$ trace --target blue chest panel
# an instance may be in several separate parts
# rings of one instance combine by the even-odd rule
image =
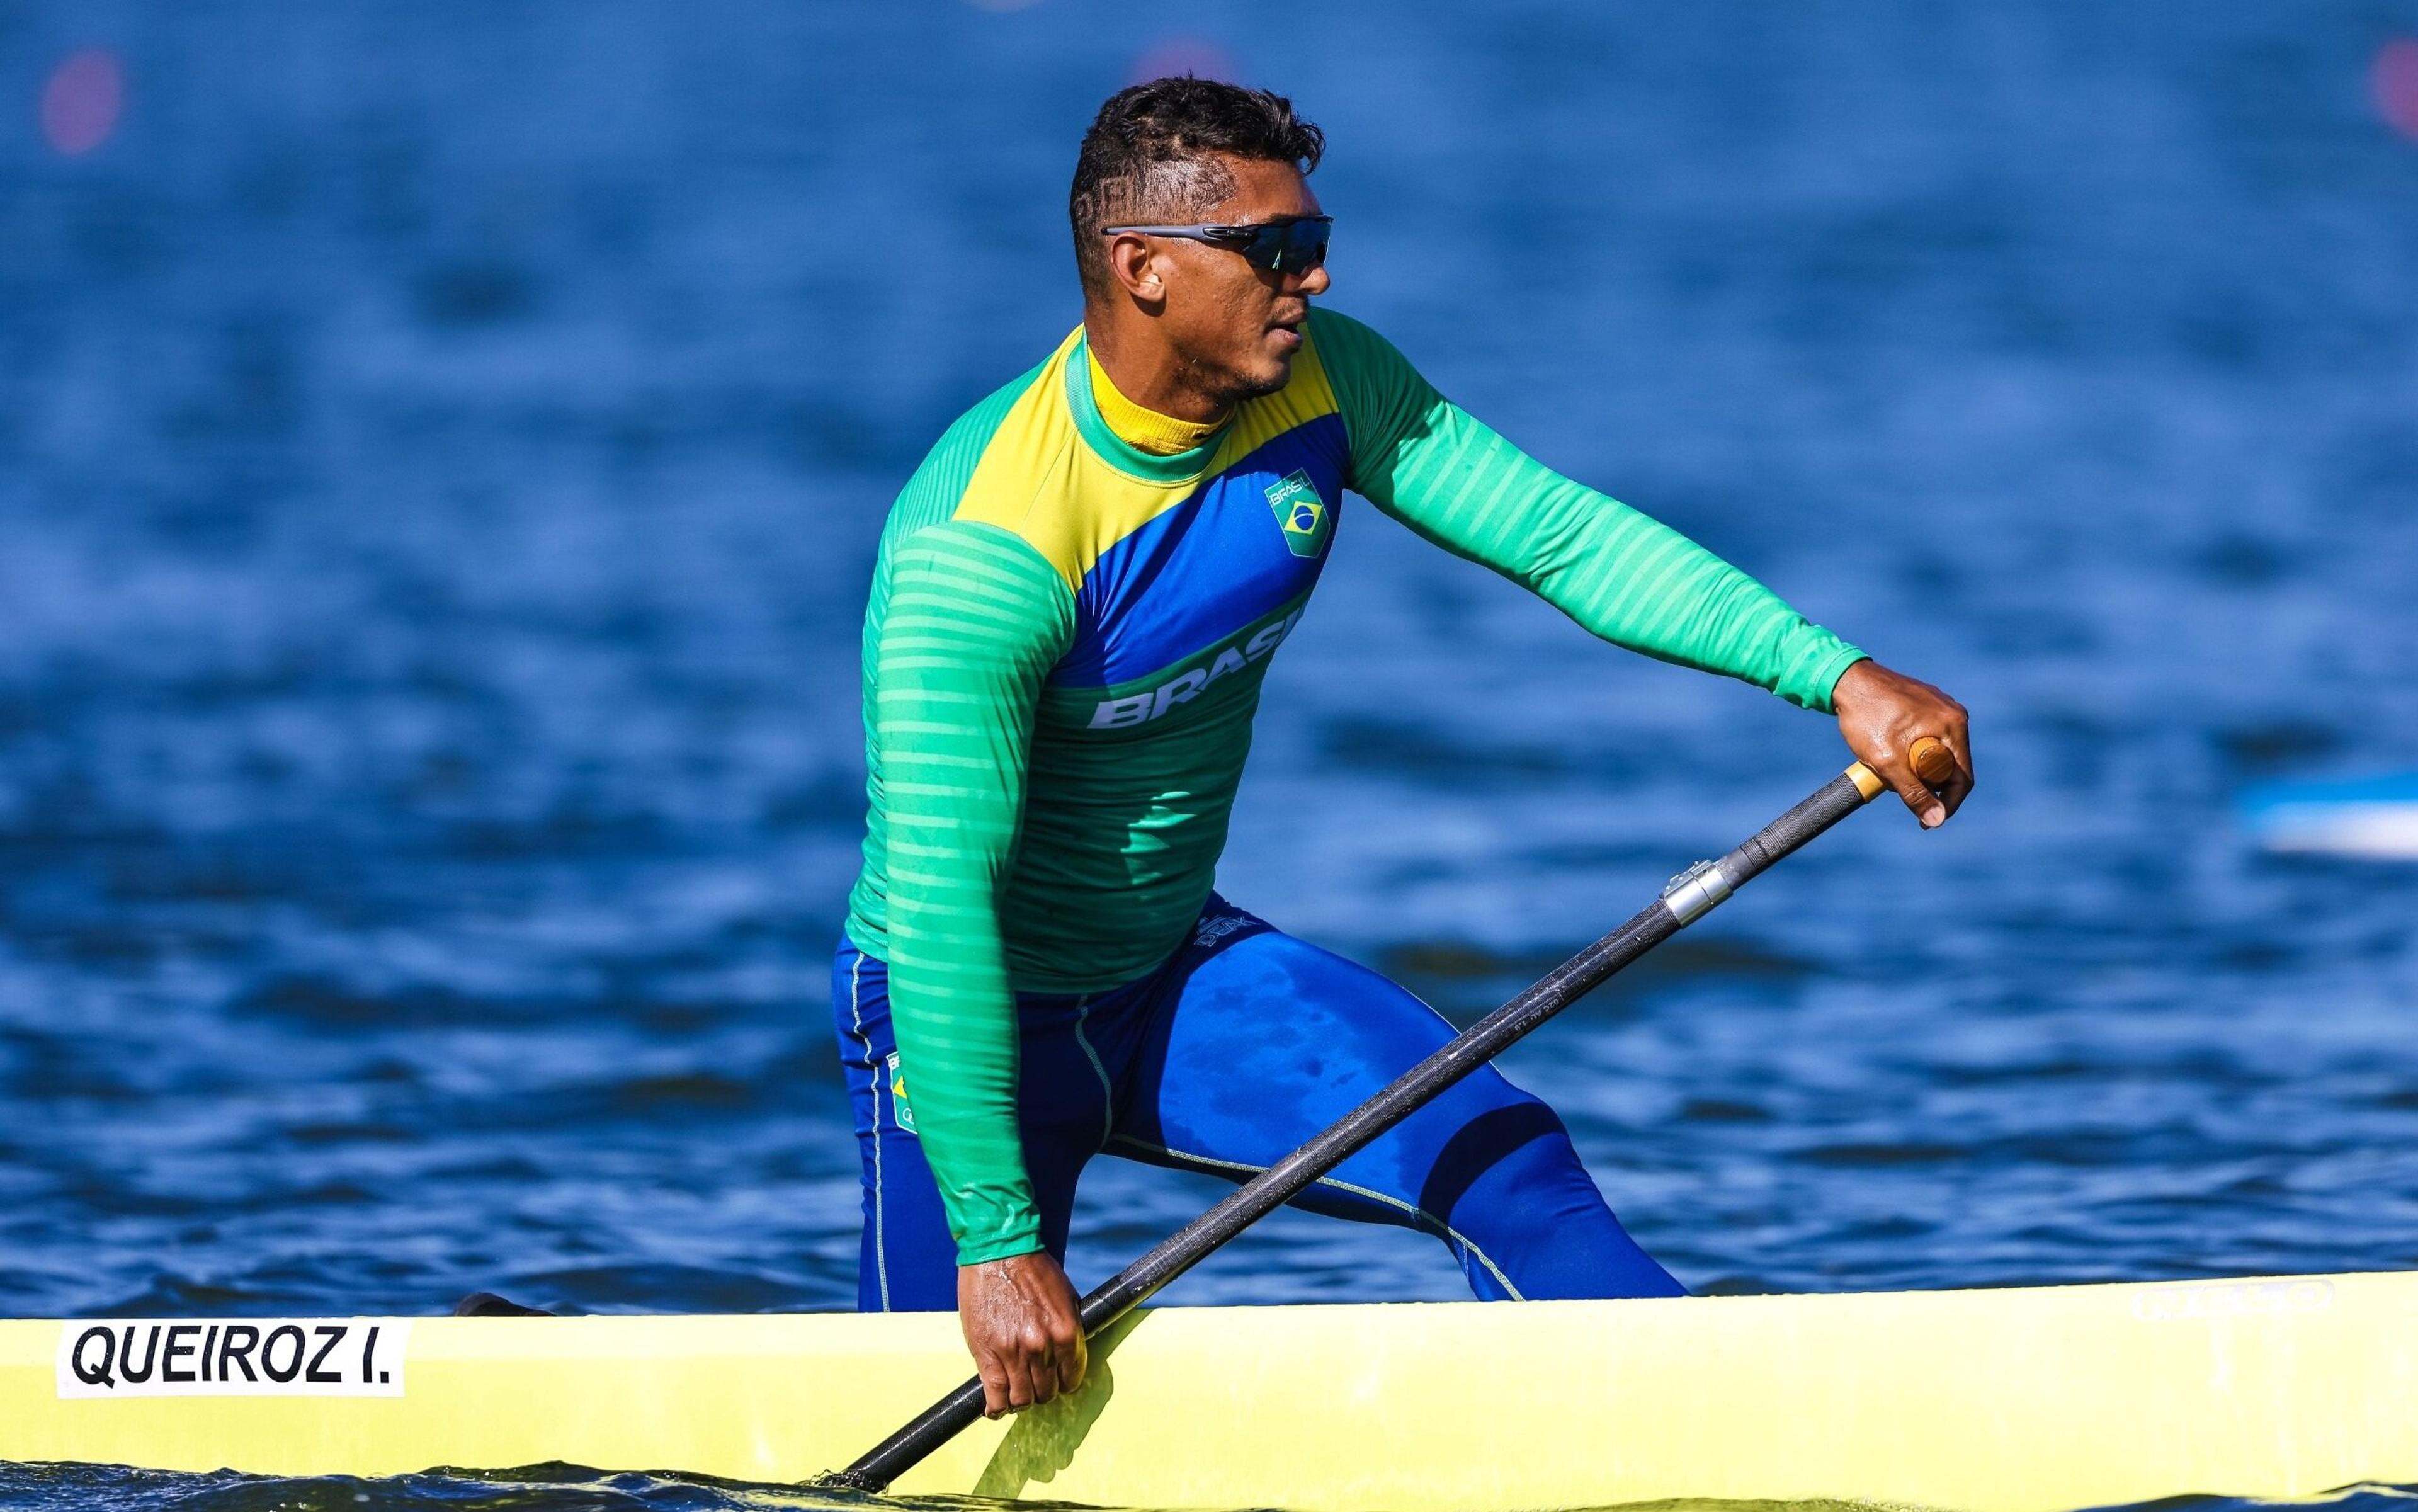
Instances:
[[[1048,680],[1057,687],[1110,687],[1148,677],[1209,649],[1309,591],[1322,571],[1335,533],[1348,446],[1340,416],[1329,413],[1287,431],[1207,480],[1186,501],[1148,521],[1101,555],[1077,591],[1078,635]]]

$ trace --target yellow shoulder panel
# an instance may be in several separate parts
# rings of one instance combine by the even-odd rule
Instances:
[[[1070,512],[1072,470],[1082,449],[1062,393],[1066,363],[1079,335],[1079,328],[1062,344],[1035,379],[1015,402],[980,456],[954,514],[955,519],[992,525],[1024,539],[1073,586],[1079,583],[1082,572],[1058,527]]]

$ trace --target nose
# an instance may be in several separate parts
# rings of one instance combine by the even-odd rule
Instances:
[[[1305,297],[1314,297],[1324,294],[1331,284],[1331,279],[1324,261],[1300,275],[1295,284],[1295,292]]]

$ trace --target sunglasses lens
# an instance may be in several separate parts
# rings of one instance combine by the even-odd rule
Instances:
[[[1297,271],[1319,266],[1324,263],[1332,224],[1324,220],[1303,220],[1261,227],[1243,253],[1253,266],[1271,271]]]

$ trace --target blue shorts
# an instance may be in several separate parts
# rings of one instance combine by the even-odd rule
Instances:
[[[1151,975],[1105,993],[1019,995],[1021,1136],[1046,1246],[1063,1261],[1079,1172],[1099,1153],[1242,1181],[1291,1152],[1452,1037],[1452,1026],[1408,992],[1374,972],[1284,934],[1213,895],[1186,944]],[[1344,1218],[1417,1229],[1445,1241],[1481,1299],[1519,1299],[1681,1295],[1685,1290],[1628,1236],[1583,1168],[1557,1116],[1485,1066],[1336,1169],[1294,1205]],[[933,1177],[886,1075],[895,1051],[884,964],[843,939],[834,965],[834,1015],[864,1167],[860,1306],[868,1311],[954,1309],[956,1255]]]

